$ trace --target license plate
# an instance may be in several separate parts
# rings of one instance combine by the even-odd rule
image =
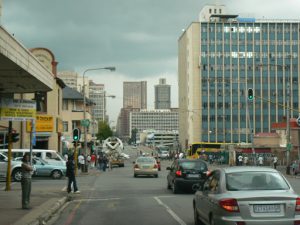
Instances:
[[[143,169],[150,169],[150,166],[143,166]]]
[[[277,213],[281,212],[281,208],[279,204],[274,205],[272,204],[268,205],[253,205],[254,212],[257,213]]]
[[[188,174],[188,177],[191,178],[199,178],[199,174]]]

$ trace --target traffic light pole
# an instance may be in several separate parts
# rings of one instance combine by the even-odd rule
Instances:
[[[251,125],[250,113],[249,106],[249,101],[254,101],[254,93],[252,88],[249,88],[248,91],[248,97],[245,96],[246,100],[246,106],[248,125],[250,132],[251,146],[253,158],[253,162],[255,166],[257,165],[256,160],[256,154],[253,141],[254,137],[254,131]]]
[[[78,142],[76,140],[75,142],[75,148],[74,155],[75,169],[75,176],[77,176],[77,170],[78,166],[77,161],[78,157],[76,156],[78,155],[77,152],[77,146]]]
[[[7,166],[6,183],[6,189],[4,190],[9,191],[11,190],[11,163],[12,153],[11,155],[12,149],[12,121],[9,121],[8,134],[8,161]]]

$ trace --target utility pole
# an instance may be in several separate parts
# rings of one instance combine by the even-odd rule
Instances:
[[[286,174],[290,174],[290,153],[291,149],[290,136],[290,112],[289,108],[290,94],[290,86],[288,82],[287,87],[286,105],[286,156],[287,160],[286,164],[287,164],[286,170]]]

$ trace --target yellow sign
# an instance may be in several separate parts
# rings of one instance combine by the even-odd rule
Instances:
[[[52,132],[54,128],[53,116],[45,115],[37,115],[36,118],[36,132]],[[31,130],[31,122],[28,121],[27,124],[27,132],[30,132]]]
[[[36,115],[36,105],[35,101],[28,100],[14,99],[8,99],[2,98],[4,99],[0,99],[0,116],[1,120],[19,120],[34,119]]]

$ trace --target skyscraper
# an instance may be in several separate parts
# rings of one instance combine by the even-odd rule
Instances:
[[[123,82],[123,108],[133,108],[146,109],[147,107],[147,82],[145,81],[142,81],[138,82]]]
[[[155,85],[155,109],[170,109],[171,107],[171,86],[166,84],[166,79],[162,78],[160,79],[159,80],[159,84],[157,85]]]
[[[272,20],[249,18],[241,18],[236,15],[227,15],[225,6],[213,5],[206,5],[200,13],[200,21],[191,23],[179,39],[179,63],[178,67],[179,75],[179,101],[180,115],[179,119],[180,135],[180,141],[183,146],[197,141],[220,142],[251,142],[251,133],[271,132],[271,123],[282,121],[289,111],[289,117],[298,117],[299,106],[298,102],[299,94],[299,53],[300,21],[292,20]],[[253,89],[254,100],[248,101],[248,88]],[[287,106],[291,110],[286,110]]]
[[[92,114],[94,119],[104,121],[106,118],[106,109],[105,92],[105,88],[104,84],[97,84],[90,80],[89,83],[89,99],[95,104],[92,108]]]

